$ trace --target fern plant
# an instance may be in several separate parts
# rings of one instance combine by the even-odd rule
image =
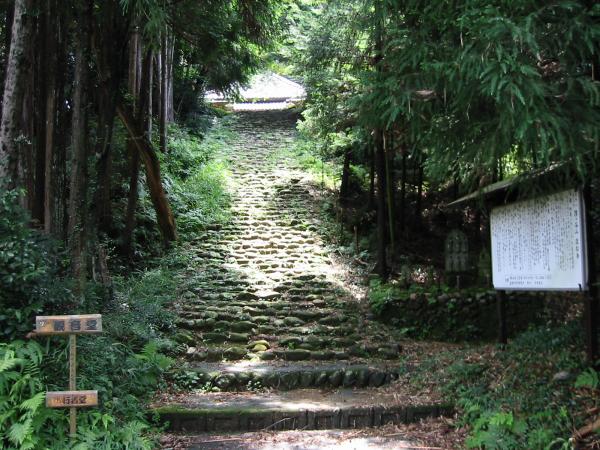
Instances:
[[[58,418],[59,413],[48,409],[43,406],[45,395],[43,383],[40,375],[39,366],[43,356],[42,348],[35,342],[25,343],[21,341],[15,341],[8,344],[0,344],[0,448],[13,449],[21,449],[48,448],[56,445],[63,433],[55,429],[51,436],[45,424]]]

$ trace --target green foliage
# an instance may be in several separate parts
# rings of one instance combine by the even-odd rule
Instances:
[[[579,375],[576,380],[575,384],[575,388],[586,388],[594,390],[598,389],[600,386],[600,378],[597,371],[591,368],[588,368]]]
[[[173,361],[162,353],[173,351],[177,345],[168,338],[174,329],[173,315],[165,310],[165,306],[174,300],[177,287],[175,275],[185,262],[185,256],[173,249],[152,269],[131,274],[129,278],[114,277],[116,295],[108,304],[100,296],[94,295],[95,285],[89,282],[84,309],[88,311],[102,311],[104,318],[104,334],[78,338],[78,387],[82,389],[95,389],[99,391],[100,404],[98,408],[80,411],[78,415],[78,437],[73,448],[132,449],[155,449],[154,430],[145,413],[145,403],[161,382]],[[49,390],[64,390],[68,383],[66,370],[68,354],[66,340],[59,338],[44,338],[49,344],[43,348],[35,342],[14,341],[0,345],[0,448],[15,449],[39,448],[60,449],[71,448],[72,443],[67,439],[68,421],[64,411],[47,409],[44,405],[44,393]],[[62,286],[61,280],[49,280],[43,271],[39,277],[25,278],[33,293],[43,281],[45,292],[52,292],[52,283]],[[30,254],[36,255],[46,251],[45,241],[26,240]],[[33,313],[51,307],[56,308],[56,313],[67,313],[56,306],[40,302]],[[31,318],[24,318],[23,329],[31,330]],[[24,228],[24,237],[29,232]]]
[[[176,370],[170,374],[170,379],[171,385],[175,390],[186,391],[188,392],[198,388],[202,381],[201,377],[199,376],[198,372],[189,370]]]
[[[399,290],[395,285],[382,283],[382,281],[378,279],[372,279],[369,285],[369,301],[371,308],[377,315],[381,315],[387,305],[399,297]]]
[[[139,354],[134,355],[134,358],[138,364],[142,366],[143,375],[139,383],[143,386],[155,386],[164,372],[173,364],[173,360],[159,353],[157,343],[153,341],[149,341],[143,348]]]
[[[87,418],[85,426],[78,432],[76,444],[71,447],[72,450],[86,450],[90,449],[109,450],[151,450],[156,448],[156,441],[148,436],[149,427],[144,421],[132,421],[121,424],[118,424],[113,417],[107,414],[93,413],[86,414]]]
[[[227,180],[229,176],[226,164],[215,159],[216,152],[230,140],[232,134],[222,125],[228,122],[228,117],[218,119],[210,115],[211,129],[205,138],[198,137],[203,133],[196,129],[189,129],[173,124],[169,128],[168,154],[158,154],[161,162],[163,183],[173,210],[182,242],[186,241],[190,235],[211,225],[223,223],[229,216],[229,204],[230,200],[227,190]],[[149,193],[144,185],[140,185],[139,207],[136,214],[137,227],[134,232],[135,240],[134,253],[137,259],[147,259],[152,256],[156,257],[162,254],[161,239],[157,231],[156,214]]]
[[[154,268],[137,272],[130,278],[115,277],[115,298],[113,302],[105,307],[111,319],[107,324],[109,332],[117,339],[125,341],[135,345],[140,348],[152,339],[160,341],[165,334],[169,334],[175,330],[174,322],[175,318],[173,313],[166,311],[167,307],[174,302],[177,288],[177,280],[173,277],[175,270],[164,263]],[[174,259],[174,255],[168,254],[164,260]],[[177,249],[171,253],[178,253]]]
[[[300,138],[296,140],[295,145],[291,148],[280,149],[274,156],[275,158],[288,157],[293,158],[303,170],[311,174],[312,180],[315,184],[327,189],[334,190],[339,183],[340,176],[339,176],[341,164],[340,158],[334,157],[325,153],[323,148],[316,146],[314,140],[307,138]],[[302,129],[302,124],[298,126]]]
[[[39,367],[43,356],[43,349],[35,342],[25,343],[21,341],[15,341],[9,344],[0,344],[0,447],[10,449],[26,449],[49,448],[64,439],[64,433],[53,434],[48,428],[48,424],[60,419],[60,414],[44,407],[45,396],[44,385]]]
[[[463,361],[460,357],[446,369],[444,376],[448,381],[443,388],[446,394],[455,401],[462,411],[461,424],[470,424],[471,432],[466,442],[467,448],[502,449],[524,449],[569,448],[568,441],[574,427],[578,425],[582,411],[565,405],[577,406],[571,382],[552,381],[554,374],[559,371],[578,371],[581,364],[578,350],[581,345],[581,333],[577,323],[552,329],[538,328],[521,334],[502,352],[498,352],[476,363]],[[578,379],[577,383],[586,383],[594,380],[588,369]]]
[[[184,235],[202,230],[210,225],[222,223],[229,217],[229,196],[227,190],[228,171],[224,163],[214,159],[216,152],[231,139],[231,134],[222,125],[228,121],[226,117],[222,121],[216,123],[208,136],[202,141],[189,131],[174,125],[170,127],[171,135],[169,142],[169,154],[160,156],[165,170],[164,180],[170,194],[171,205],[177,220],[179,232]],[[146,197],[145,202],[148,214],[152,214],[151,207]]]
[[[145,418],[138,398],[145,394],[138,392],[136,397],[129,395],[123,400],[129,401],[130,412],[124,416],[119,416],[117,408],[112,407],[116,399],[110,400],[110,395],[121,395],[126,388],[121,386],[108,394],[100,389],[100,410],[81,410],[78,415],[78,438],[73,442],[67,437],[68,429],[67,414],[63,411],[46,408],[44,404],[46,391],[50,388],[62,389],[49,383],[53,371],[64,371],[65,363],[64,359],[50,361],[45,350],[36,342],[14,341],[8,344],[0,344],[0,448],[7,449],[104,449],[108,450],[127,449],[155,449],[155,441],[149,437],[150,428]],[[166,368],[166,361],[150,343],[140,354],[133,355],[134,362],[117,361],[118,365],[124,366],[127,376],[136,379],[140,389],[151,389],[155,384],[155,380],[149,379],[145,385],[139,381]],[[84,375],[81,380],[84,386],[90,381],[94,387],[98,380],[90,380]],[[84,349],[83,360],[87,363],[87,353]],[[130,420],[135,415],[140,417],[136,420]],[[94,348],[95,353],[99,353],[99,348]],[[58,362],[61,367],[53,367]]]
[[[597,167],[600,90],[593,78],[592,62],[598,58],[598,46],[600,5],[583,0],[563,0],[541,5],[535,0],[434,2],[419,0],[339,0],[321,3],[302,13],[304,36],[296,38],[298,49],[296,57],[308,89],[306,131],[332,152],[341,134],[357,139],[360,147],[369,143],[369,134],[374,128],[401,129],[401,141],[415,159],[424,162],[428,181],[445,184],[458,179],[467,190],[477,187],[482,177],[502,171],[504,175],[514,175],[560,163],[573,172],[579,180],[589,179]]]
[[[190,176],[197,168],[208,161],[211,155],[211,149],[204,145],[198,137],[175,125],[169,127],[168,141],[169,155],[161,155],[161,167],[165,172],[174,177],[184,180]]]
[[[174,186],[174,199],[173,206],[177,214],[179,228],[182,233],[192,233],[205,228],[209,225],[224,223],[229,216],[229,195],[226,189],[227,171],[225,164],[215,161],[209,163],[196,169],[193,175]]]
[[[25,211],[18,204],[21,194],[16,191],[4,191],[0,191],[0,306],[0,341],[23,336],[32,329],[33,316],[55,302],[69,300],[70,294],[65,285],[57,276],[58,263],[56,259],[61,253],[49,240],[28,226],[29,218]]]

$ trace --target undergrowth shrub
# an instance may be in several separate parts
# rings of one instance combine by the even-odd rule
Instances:
[[[36,342],[13,341],[9,344],[0,344],[0,448],[7,449],[27,449],[50,448],[64,441],[64,429],[58,430],[51,425],[60,419],[60,413],[55,410],[45,408],[44,403],[45,399],[44,384],[40,370],[40,366],[43,356],[43,348]]]
[[[18,206],[19,194],[14,192],[0,192],[0,449],[156,449],[157,425],[146,415],[146,404],[163,383],[165,373],[174,362],[168,355],[177,353],[178,344],[170,338],[175,334],[175,316],[166,309],[176,298],[180,270],[188,266],[191,256],[178,246],[166,253],[161,249],[154,211],[145,188],[141,187],[135,236],[137,259],[144,259],[144,269],[124,274],[125,264],[118,267],[123,275],[113,273],[112,291],[89,280],[82,303],[74,303],[68,278],[61,278],[68,266],[68,257],[52,242],[30,227],[30,217]],[[172,128],[171,154],[162,156],[166,189],[171,199],[184,241],[189,233],[226,220],[229,199],[225,187],[227,175],[225,165],[211,160],[215,152],[230,136],[224,131],[202,142],[188,132]],[[78,411],[78,437],[73,443],[68,437],[68,411],[59,409],[53,410],[44,407],[45,392],[63,390],[68,386],[68,341],[61,337],[44,337],[28,343],[13,340],[32,330],[36,314],[65,314],[78,312],[99,312],[103,314],[103,334],[78,337],[78,389],[96,389],[99,393],[99,406]],[[146,258],[160,254],[161,258]]]
[[[230,198],[226,190],[226,184],[227,174],[225,166],[221,163],[213,161],[198,169],[190,177],[174,186],[174,195],[175,199],[173,206],[177,214],[179,230],[183,233],[188,233],[198,231],[209,225],[223,223],[228,219]]]
[[[211,156],[212,149],[201,141],[201,139],[176,125],[169,126],[168,154],[161,155],[161,167],[164,172],[172,176],[181,179],[185,179],[191,175],[201,165],[207,162]]]
[[[44,407],[45,392],[64,390],[68,383],[67,363],[68,357],[67,340],[61,337],[41,338],[39,342],[14,341],[0,346],[0,448],[13,449],[68,449],[155,449],[156,429],[145,414],[145,404],[157,389],[173,361],[160,351],[167,340],[161,331],[163,325],[155,323],[157,315],[125,314],[124,319],[140,326],[131,332],[133,338],[129,341],[115,332],[113,325],[122,314],[111,312],[103,315],[105,327],[103,334],[78,338],[78,388],[99,390],[99,407],[80,410],[78,414],[78,437],[73,443],[68,438],[68,416],[66,410],[54,410]],[[164,290],[161,295],[166,298]]]
[[[34,316],[46,306],[70,298],[66,283],[61,281],[57,275],[61,253],[56,245],[40,233],[29,227],[29,216],[18,203],[20,193],[16,191],[1,191],[0,196],[0,306],[0,341],[22,337],[31,330]]]
[[[470,425],[471,433],[466,442],[467,448],[478,448],[506,450],[519,449],[571,449],[569,438],[581,419],[581,409],[586,406],[576,395],[573,377],[569,376],[567,380],[555,379],[554,375],[559,372],[570,374],[581,372],[582,368],[580,349],[582,345],[580,324],[574,323],[560,327],[550,328],[540,327],[521,334],[510,343],[506,349],[475,362],[459,360],[448,367],[446,374],[447,382],[443,388],[447,396],[453,400],[462,412],[460,425]]]
[[[78,340],[78,389],[98,389],[100,406],[78,412],[78,437],[73,443],[68,437],[68,413],[64,410],[52,410],[45,407],[45,392],[64,390],[68,384],[68,341],[60,337],[40,337],[38,341],[23,342],[14,340],[0,344],[0,448],[13,449],[155,449],[156,425],[150,422],[145,412],[145,404],[162,382],[163,376],[173,361],[164,354],[174,350],[176,345],[169,337],[174,329],[174,316],[166,311],[166,306],[174,300],[177,289],[176,274],[186,263],[188,257],[175,248],[149,269],[113,278],[115,293],[108,302],[101,286],[89,281],[87,285],[84,304],[80,304],[81,311],[103,313],[104,333],[93,336],[81,336]],[[73,314],[71,296],[66,282],[52,276],[56,271],[56,262],[49,257],[52,246],[27,227],[27,217],[18,210],[15,196],[2,195],[2,209],[11,213],[0,217],[3,232],[0,239],[2,317],[2,321],[10,321],[14,328],[6,330],[3,323],[4,339],[32,330],[34,315],[42,313]]]
[[[67,346],[64,340],[54,339],[53,345],[42,347],[39,343],[16,341],[6,344],[0,344],[0,449],[140,449],[149,450],[155,448],[154,432],[145,416],[143,402],[156,387],[159,379],[171,364],[171,360],[158,352],[156,343],[150,342],[138,353],[104,335],[101,339],[81,339],[79,346],[81,372],[78,377],[79,389],[93,388],[99,391],[99,407],[92,409],[82,409],[78,411],[78,435],[74,441],[68,438],[68,414],[66,410],[45,408],[45,393],[49,390],[64,390],[66,379]]]

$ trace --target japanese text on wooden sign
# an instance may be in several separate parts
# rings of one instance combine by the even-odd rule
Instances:
[[[581,192],[570,190],[494,208],[490,215],[491,232],[493,285],[496,289],[509,290],[578,290],[587,289],[586,261],[585,248],[584,207]]]
[[[102,316],[99,314],[91,314],[87,315],[53,316],[36,316],[36,328],[35,333],[44,335],[67,334],[93,334],[102,332]]]
[[[77,407],[81,407],[98,406],[98,391],[90,391],[65,391],[47,392],[46,397],[46,406],[50,408]]]

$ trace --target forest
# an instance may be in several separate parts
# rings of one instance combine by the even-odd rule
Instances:
[[[592,0],[60,0],[7,0],[0,2],[0,400],[0,449],[175,449],[364,448],[591,449],[600,446],[599,306],[597,273],[600,236],[600,4]],[[550,269],[535,273],[539,286],[521,284],[527,268],[559,252],[574,243],[580,280],[556,287]],[[102,333],[78,334],[75,365],[75,334],[44,335],[35,317],[102,314]],[[67,390],[94,391],[99,400],[88,408],[50,407],[47,395]],[[497,246],[498,216],[513,205],[535,205],[534,218],[509,225],[502,236],[512,244]],[[529,226],[549,229],[561,222],[560,214],[547,204],[570,201],[567,227],[551,238],[551,250],[538,250],[546,238]],[[499,280],[498,253],[512,254],[503,263],[516,267],[512,287]],[[280,86],[305,90],[304,98],[280,98]],[[527,248],[517,255],[510,253],[518,239]]]

